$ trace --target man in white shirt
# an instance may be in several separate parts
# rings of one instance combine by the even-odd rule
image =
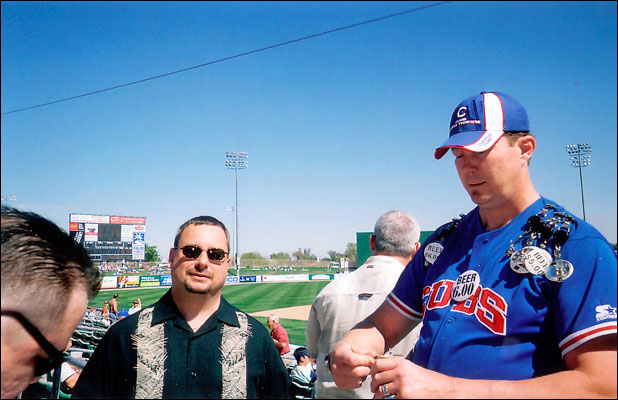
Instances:
[[[311,357],[317,358],[317,380],[315,386],[315,398],[372,398],[373,394],[370,389],[370,378],[365,380],[361,388],[352,390],[342,389],[336,386],[332,375],[325,365],[325,358],[334,344],[341,340],[348,331],[378,308],[396,284],[399,276],[420,246],[420,226],[414,218],[406,212],[394,210],[385,213],[377,220],[374,231],[370,238],[370,247],[373,255],[361,266],[353,272],[335,280],[326,286],[318,295],[312,305],[305,332],[308,352]],[[418,338],[420,324],[391,349],[392,354],[406,356],[413,348]]]

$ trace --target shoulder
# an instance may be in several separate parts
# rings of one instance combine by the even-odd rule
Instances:
[[[435,241],[442,242],[450,236],[456,231],[465,231],[478,214],[478,207],[471,211],[467,214],[461,214],[457,217],[453,218],[449,222],[445,223],[440,226],[425,240],[425,244],[427,244]]]
[[[588,222],[576,216],[567,210],[562,206],[550,200],[543,198],[546,202],[554,205],[555,209],[553,214],[553,218],[559,220],[559,222],[568,234],[568,239],[564,246],[566,247],[570,244],[576,244],[581,251],[581,246],[588,246],[595,247],[606,250],[611,250],[614,254],[612,245],[609,242],[595,227]],[[561,229],[560,225],[556,230]],[[556,236],[554,232],[554,237]]]
[[[341,287],[348,278],[349,275],[345,275],[340,277],[336,278],[329,283],[320,291],[316,297],[316,299],[337,291],[339,287]]]

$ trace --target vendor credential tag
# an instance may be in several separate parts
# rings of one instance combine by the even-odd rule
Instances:
[[[457,302],[461,302],[466,300],[473,295],[476,291],[480,284],[480,277],[477,271],[472,270],[468,270],[461,274],[456,280],[451,292],[451,298]]]
[[[438,242],[432,242],[426,246],[424,250],[425,264],[427,267],[429,264],[433,264],[444,248],[442,244]]]

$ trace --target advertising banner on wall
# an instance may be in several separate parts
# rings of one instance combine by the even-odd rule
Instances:
[[[145,260],[145,234],[142,232],[133,232],[132,260]]]
[[[98,239],[98,224],[94,224],[86,223],[85,226],[85,241],[88,242],[96,242]]]
[[[228,275],[226,278],[226,283],[257,283],[261,282],[261,280],[262,276],[244,276]]]
[[[95,223],[100,224],[98,223],[107,224],[110,222],[110,217],[101,215],[83,214],[75,214],[71,213],[69,216],[69,222]]]
[[[161,275],[160,278],[160,286],[171,286],[172,284],[171,275]]]
[[[146,223],[146,218],[142,217],[138,217],[118,216],[112,216],[110,217],[109,218],[109,223],[113,224],[132,225],[145,225]]]
[[[330,280],[334,279],[334,274],[316,274],[314,275],[309,275],[309,279],[312,280]]]
[[[104,276],[102,280],[101,289],[116,289],[117,287],[118,276]]]
[[[309,279],[309,275],[307,274],[295,274],[293,275],[262,275],[262,282],[275,282],[296,281],[308,281]]]
[[[140,283],[140,276],[136,275],[132,275],[130,276],[119,276],[118,279],[118,288],[132,288],[139,287]]]
[[[141,276],[140,279],[140,287],[156,287],[160,286],[160,276],[158,275],[155,275],[151,276]]]

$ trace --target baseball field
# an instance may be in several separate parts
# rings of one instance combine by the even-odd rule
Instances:
[[[316,296],[330,281],[310,281],[308,282],[286,282],[226,285],[223,289],[223,295],[228,302],[253,316],[266,327],[266,320],[269,313],[273,312],[279,315],[281,324],[288,332],[290,343],[298,345],[306,345],[304,333],[310,306]],[[143,308],[157,301],[170,288],[159,288],[155,289],[125,289],[113,291],[100,291],[89,303],[89,307],[102,307],[104,301],[111,299],[114,292],[119,294],[118,302],[120,310],[130,308],[133,304],[133,299],[140,298]]]

